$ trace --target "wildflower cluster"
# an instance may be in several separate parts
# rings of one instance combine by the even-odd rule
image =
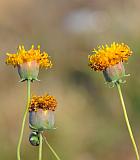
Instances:
[[[22,139],[23,139],[23,134],[25,126],[25,123],[26,117],[29,111],[29,126],[31,130],[29,137],[30,144],[34,146],[39,146],[39,160],[43,159],[42,158],[42,146],[43,132],[47,130],[54,129],[55,118],[54,114],[55,108],[56,110],[57,103],[56,99],[54,97],[47,94],[43,96],[34,96],[30,99],[31,91],[31,84],[34,80],[38,80],[39,69],[42,68],[50,68],[52,67],[52,63],[49,56],[46,52],[41,52],[40,47],[39,45],[37,49],[35,49],[33,45],[30,50],[24,50],[24,46],[19,46],[18,49],[17,53],[7,53],[6,64],[11,65],[12,65],[18,69],[18,73],[21,79],[20,82],[22,82],[26,81],[27,83],[27,104],[26,109],[24,113],[21,130],[18,144],[17,149],[17,160],[21,160],[21,155],[20,155]],[[56,155],[55,151],[52,152]]]

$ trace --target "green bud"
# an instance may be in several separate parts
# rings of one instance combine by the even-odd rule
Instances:
[[[39,133],[34,131],[30,133],[32,134],[29,135],[29,142],[32,144],[30,145],[37,146],[40,144],[39,137]]]
[[[29,124],[31,129],[39,131],[49,130],[50,129],[54,129],[54,111],[49,110],[45,110],[45,112],[43,109],[39,109],[36,111],[30,111],[29,114]]]
[[[111,66],[105,69],[103,72],[104,77],[107,82],[114,82],[114,83],[120,80],[125,76],[125,70],[124,66],[122,62],[119,63],[113,66]]]
[[[38,77],[39,69],[39,64],[35,61],[30,61],[32,62],[28,62],[18,65],[18,72],[21,79],[21,82],[27,80],[31,80],[31,81],[35,80],[39,80],[36,78]]]

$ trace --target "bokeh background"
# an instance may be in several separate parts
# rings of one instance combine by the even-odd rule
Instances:
[[[32,83],[32,94],[40,95],[47,92],[56,97],[59,105],[56,114],[56,122],[57,130],[46,133],[48,140],[62,159],[64,160],[135,160],[135,155],[128,133],[124,119],[120,102],[116,88],[109,88],[105,83],[102,73],[98,73],[91,71],[87,64],[87,57],[93,48],[100,44],[110,43],[114,41],[119,42],[123,42],[129,45],[134,53],[126,67],[126,72],[132,75],[126,78],[127,82],[122,87],[130,120],[136,140],[140,150],[140,88],[140,75],[139,70],[140,58],[139,54],[140,50],[140,0],[45,0],[8,0],[10,1],[1,0],[0,3],[0,106],[0,160],[16,160],[16,148],[20,130],[23,113],[26,103],[26,83],[19,83],[19,78],[16,68],[5,65],[5,53],[10,52],[15,52],[19,44],[25,45],[28,50],[32,44],[41,45],[41,49],[47,51],[53,60],[54,66],[51,70],[40,70],[39,79],[42,81]],[[24,133],[24,138],[22,148],[22,159],[35,160],[38,156],[38,147],[34,147],[29,144],[28,139],[30,132],[27,119],[26,129]],[[56,160],[48,149],[44,144],[43,149],[43,159]]]

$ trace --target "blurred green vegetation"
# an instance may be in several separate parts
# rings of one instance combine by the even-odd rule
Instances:
[[[42,49],[48,52],[53,59],[54,67],[50,70],[41,70],[39,76],[40,82],[34,82],[32,85],[32,94],[43,94],[47,92],[55,96],[59,104],[56,113],[56,124],[57,130],[45,134],[48,140],[63,160],[125,160],[134,160],[135,156],[128,133],[124,119],[120,102],[116,88],[110,88],[104,84],[103,74],[91,71],[87,64],[87,57],[93,48],[101,44],[110,43],[114,41],[119,42],[123,42],[129,45],[134,53],[126,65],[126,72],[132,74],[127,79],[127,83],[123,85],[123,92],[130,120],[137,143],[140,150],[140,101],[139,97],[140,93],[140,80],[139,66],[140,58],[139,54],[140,50],[140,18],[140,0],[103,0],[105,1],[97,0],[71,0],[47,1],[43,0],[39,1],[35,0],[8,1],[0,0],[0,47],[1,51],[0,58],[0,71],[1,75],[0,92],[1,107],[0,118],[0,139],[1,143],[0,148],[0,160],[16,160],[16,148],[20,130],[23,112],[26,104],[26,83],[18,83],[19,79],[16,69],[5,65],[5,52],[15,52],[19,44],[24,44],[27,49],[33,44],[40,44]],[[38,151],[38,147],[32,147],[27,140],[30,132],[27,121],[22,148],[22,159],[37,159]],[[44,144],[43,151],[43,159],[54,160],[54,158],[46,146]]]

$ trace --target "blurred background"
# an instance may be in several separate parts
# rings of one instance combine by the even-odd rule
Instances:
[[[120,102],[116,88],[109,88],[105,83],[102,73],[91,71],[87,64],[87,57],[93,48],[101,44],[116,42],[123,42],[129,45],[134,53],[126,67],[126,72],[132,75],[126,78],[127,82],[122,87],[125,101],[128,113],[135,137],[140,150],[140,88],[140,80],[139,66],[140,58],[139,54],[140,50],[140,0],[82,0],[29,0],[8,0],[10,1],[1,0],[0,3],[0,79],[0,127],[0,160],[16,160],[16,149],[24,110],[26,103],[26,83],[19,83],[19,77],[17,73],[17,69],[10,66],[5,66],[5,53],[9,52],[12,53],[16,52],[18,45],[23,44],[27,50],[32,44],[36,45],[40,44],[43,51],[47,51],[52,58],[54,66],[49,70],[40,70],[39,79],[42,81],[32,83],[32,94],[40,95],[47,92],[51,95],[55,96],[59,104],[56,113],[56,130],[45,133],[49,142],[63,160],[135,160],[135,155],[128,133],[124,119]],[[22,145],[22,159],[36,160],[38,156],[38,147],[34,147],[29,144],[28,139],[30,132],[27,119],[26,129],[24,133],[24,139]],[[43,147],[43,159],[56,160],[45,144]]]

